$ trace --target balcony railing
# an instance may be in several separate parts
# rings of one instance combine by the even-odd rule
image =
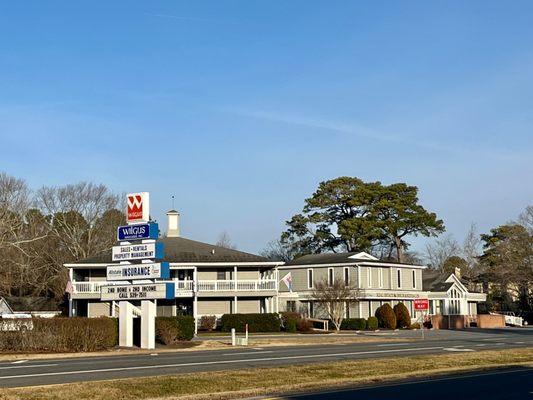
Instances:
[[[276,290],[276,280],[268,279],[270,280],[202,280],[198,281],[197,288],[199,292],[240,292],[272,291]],[[114,283],[109,282],[100,281],[96,282],[73,282],[73,294],[99,294],[102,285],[122,284],[118,282]],[[172,280],[175,285],[175,293],[183,295],[185,291],[192,293],[194,289],[194,282],[191,280]],[[161,281],[165,283],[170,281]]]
[[[198,283],[198,291],[213,291],[217,292],[230,291],[269,291],[276,290],[276,280],[239,280],[235,281],[231,280],[200,280]]]

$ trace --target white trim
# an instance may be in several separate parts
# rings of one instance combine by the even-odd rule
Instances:
[[[344,267],[343,270],[343,278],[345,285],[345,286],[349,286],[351,282],[350,281],[350,267]]]
[[[379,288],[383,288],[383,269],[381,266],[379,269]]]
[[[372,286],[372,271],[371,267],[367,267],[367,284],[368,288],[371,288]]]
[[[187,263],[175,262],[170,262],[170,267],[189,266],[251,266],[275,266],[284,265],[284,262],[210,262],[212,263],[206,262]],[[116,262],[110,262],[108,263],[71,263],[63,264],[64,267],[69,268],[83,268],[100,267],[104,268],[110,265],[120,265]]]
[[[333,286],[335,280],[335,276],[334,269],[335,268],[332,267],[328,268],[328,273],[327,278],[328,286]],[[330,279],[331,276],[331,281]]]
[[[397,288],[400,289],[402,288],[402,279],[401,269],[399,268],[396,269],[397,284]]]
[[[358,253],[353,255],[348,257],[348,258],[353,259],[364,259],[373,260],[377,260],[379,259],[365,252],[360,252]]]
[[[309,289],[313,289],[314,287],[314,272],[312,268],[308,268],[307,271],[306,277],[307,281],[307,288]],[[308,278],[310,277],[309,272],[311,272],[311,280]],[[310,284],[311,282],[311,286]]]
[[[428,268],[427,266],[419,265],[401,264],[395,263],[375,262],[360,262],[356,264],[359,264],[363,266],[381,266],[386,267],[407,268],[426,269]]]
[[[361,278],[360,267],[361,266],[357,265],[357,287],[360,288],[361,288]]]

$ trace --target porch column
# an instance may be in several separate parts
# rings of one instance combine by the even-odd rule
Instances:
[[[194,267],[193,272],[193,288],[192,286],[193,292],[193,314],[195,330],[195,335],[197,335],[198,331],[198,278],[197,269],[198,268]]]
[[[237,266],[234,266],[234,278],[233,276],[234,284],[234,290],[237,291]]]
[[[68,294],[68,307],[69,317],[72,317],[73,311],[73,306],[72,293],[74,289],[73,287],[72,287],[71,291],[72,292]],[[69,279],[71,283],[72,286],[73,286],[73,268],[69,268]]]
[[[232,313],[236,314],[238,313],[237,298],[237,296],[234,296],[234,312]]]

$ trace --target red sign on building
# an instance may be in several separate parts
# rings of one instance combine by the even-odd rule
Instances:
[[[415,299],[414,302],[414,309],[418,311],[424,310],[428,310],[429,308],[429,300],[427,299]]]
[[[139,193],[133,193],[127,195],[127,222],[130,223],[144,222],[148,222],[149,218],[149,192],[141,192]]]

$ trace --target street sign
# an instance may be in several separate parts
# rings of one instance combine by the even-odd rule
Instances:
[[[170,275],[169,262],[163,262],[161,263],[151,263],[133,264],[113,265],[107,267],[107,281],[139,280],[137,279],[169,279]]]
[[[424,310],[428,310],[429,308],[429,300],[427,299],[415,299],[414,302],[414,310],[419,311]]]
[[[159,233],[158,224],[153,222],[143,224],[139,224],[124,226],[119,226],[117,230],[117,237],[118,241],[140,240],[143,239],[157,239]]]
[[[164,247],[163,243],[157,242],[152,243],[146,243],[127,245],[113,246],[112,251],[112,261],[124,261],[148,259],[160,259],[164,257]]]
[[[101,286],[101,301],[107,301],[134,300],[167,299],[173,299],[175,296],[175,287],[173,282],[171,283],[154,283],[125,285],[113,285]]]
[[[138,193],[131,193],[127,195],[127,210],[126,214],[128,223],[132,223],[149,222],[149,192],[140,192]]]

